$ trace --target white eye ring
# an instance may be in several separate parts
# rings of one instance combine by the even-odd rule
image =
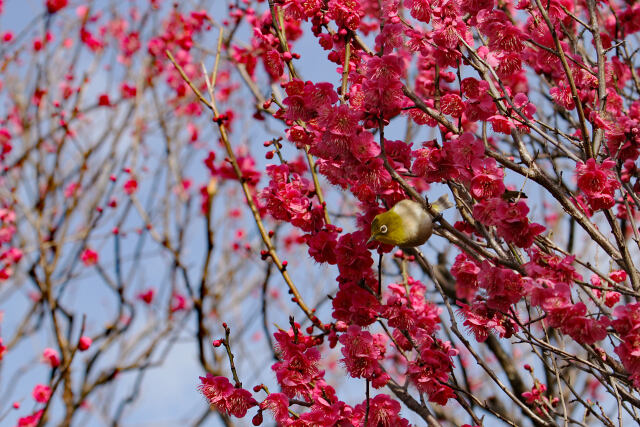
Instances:
[[[380,231],[382,234],[387,233],[388,230],[386,225],[382,225],[380,228]]]

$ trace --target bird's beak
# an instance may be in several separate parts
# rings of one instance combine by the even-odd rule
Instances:
[[[367,242],[366,241],[366,245],[367,245],[371,242],[375,240],[375,235],[371,235]]]

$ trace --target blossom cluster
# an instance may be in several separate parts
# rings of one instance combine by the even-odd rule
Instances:
[[[325,372],[319,368],[320,353],[318,347],[320,343],[316,338],[304,335],[296,323],[293,330],[276,332],[274,336],[276,340],[279,360],[272,367],[282,392],[270,393],[259,403],[253,398],[250,392],[238,385],[234,387],[226,377],[209,375],[200,378],[201,382],[199,388],[210,404],[219,411],[239,417],[244,416],[249,408],[258,406],[258,412],[253,418],[254,426],[263,422],[263,411],[268,411],[280,426],[335,425],[361,424],[367,416],[370,425],[390,425],[409,426],[408,421],[400,416],[400,404],[385,394],[379,394],[370,400],[352,407],[339,399],[334,388],[324,381]],[[359,377],[366,376],[380,370],[377,363],[382,353],[374,354],[370,353],[373,348],[381,349],[379,339],[353,325],[339,338],[344,345],[345,362],[350,373]],[[291,408],[298,403],[295,398],[302,399],[307,410],[298,414]],[[256,393],[265,388],[261,384],[253,388]]]
[[[640,303],[634,303],[616,307],[614,311],[614,319],[611,324],[620,337],[621,342],[615,348],[615,352],[620,358],[625,368],[631,375],[630,377],[635,387],[640,387],[640,353],[638,350],[640,347]]]
[[[10,278],[14,271],[14,266],[22,259],[22,250],[12,244],[13,237],[16,231],[16,227],[15,225],[16,219],[15,212],[8,208],[0,208],[0,284]]]

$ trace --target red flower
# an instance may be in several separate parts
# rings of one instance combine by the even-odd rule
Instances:
[[[353,156],[363,163],[378,156],[381,151],[380,147],[374,140],[373,136],[370,132],[364,131],[356,134],[351,137],[350,140],[349,150]]]
[[[81,351],[85,351],[89,349],[92,343],[92,339],[87,336],[81,336],[78,343],[78,349]]]
[[[242,174],[242,178],[252,187],[255,187],[260,179],[260,172],[256,168],[256,162],[251,156],[243,154],[246,152],[241,149],[236,155],[237,162]],[[230,163],[226,161],[219,166],[221,167],[216,167],[214,162],[216,157],[214,152],[210,151],[207,158],[204,161],[212,176],[217,176],[226,179],[230,179],[234,180],[238,179],[234,170]]]
[[[320,358],[320,352],[313,345],[313,339],[302,335],[299,330],[295,336],[291,330],[289,332],[279,331],[274,334],[280,356],[280,361],[272,365],[272,370],[276,373],[276,378],[281,387],[284,394],[291,398],[298,396],[306,396],[313,388],[313,384],[321,380],[324,373],[318,366]]]
[[[98,105],[103,106],[111,106],[111,103],[108,95],[106,94],[102,94],[99,96]]]
[[[341,360],[345,365],[350,375],[355,378],[365,378],[371,380],[385,374],[380,366],[379,361],[384,359],[386,338],[380,334],[373,335],[367,331],[362,330],[358,325],[350,325],[346,333],[340,336],[339,340],[343,347],[341,351],[345,357]],[[384,386],[384,383],[379,386]]]
[[[389,326],[407,331],[411,334],[423,333],[432,334],[438,330],[440,321],[439,319],[440,309],[425,298],[426,290],[425,285],[409,276],[407,282],[409,289],[408,296],[404,284],[390,284],[387,289],[386,297],[386,304],[382,307],[380,312],[382,316],[388,320]]]
[[[521,52],[524,48],[524,41],[526,37],[519,28],[512,24],[504,12],[493,9],[490,13],[483,15],[479,23],[478,27],[483,33],[489,37],[489,50],[494,51],[511,52],[516,53]]]
[[[137,93],[137,89],[135,85],[131,85],[124,81],[121,85],[121,94],[122,98],[126,99],[133,98],[135,97]]]
[[[466,304],[460,303],[460,312],[466,319],[463,325],[469,329],[474,335],[478,342],[484,342],[492,332],[496,333],[502,338],[509,338],[518,330],[518,326],[513,320],[499,312],[489,308],[486,302],[481,300],[476,300],[471,307]]]
[[[575,104],[572,96],[570,87],[564,82],[560,82],[557,86],[550,88],[550,94],[554,101],[559,105],[563,107],[568,110],[571,110],[575,108]]]
[[[442,97],[441,102],[441,109],[442,113],[446,115],[450,115],[455,118],[460,118],[464,109],[464,104],[461,99],[459,95],[455,94],[447,94]]]
[[[334,20],[338,26],[354,31],[357,29],[360,24],[360,17],[364,14],[360,5],[360,2],[356,0],[330,0],[328,4],[328,11],[329,9],[328,17]]]
[[[88,30],[83,26],[80,30],[80,36],[81,40],[91,51],[96,52],[104,46],[103,42],[98,39]]]
[[[338,291],[332,302],[333,311],[333,317],[338,320],[363,326],[370,325],[376,321],[376,317],[379,311],[379,303],[373,294],[364,289],[355,282],[347,281],[341,284]],[[372,289],[377,286],[377,282],[372,275],[366,279],[364,283]]]
[[[522,393],[522,396],[526,399],[527,403],[532,404],[537,402],[538,403],[543,404],[546,399],[543,393],[547,390],[545,385],[536,381],[534,386],[531,391]]]
[[[443,342],[426,336],[420,348],[420,356],[417,360],[410,362],[407,371],[407,375],[420,392],[427,393],[429,401],[437,403],[444,406],[450,398],[454,398],[455,394],[451,388],[445,385],[453,366],[452,357],[457,354],[457,350],[453,349],[449,342]]]
[[[498,234],[508,242],[513,242],[517,247],[526,248],[531,246],[535,237],[545,231],[545,227],[537,223],[531,223],[527,217],[529,209],[525,202],[521,200],[516,203],[502,202],[495,213],[496,217],[496,225],[498,229]]]
[[[17,427],[36,427],[38,424],[43,413],[42,409],[28,416],[24,417],[23,417],[18,420]]]
[[[546,229],[542,225],[535,223],[531,223],[527,217],[529,209],[525,202],[521,200],[516,203],[507,202],[498,197],[483,201],[475,205],[473,211],[473,216],[483,224],[497,227],[498,235],[508,242],[513,243],[519,247],[526,248],[531,246],[536,236],[542,233]]]
[[[151,288],[137,295],[137,298],[141,300],[147,304],[151,304],[152,301],[155,293],[155,289]]]
[[[620,301],[621,295],[620,293],[613,291],[606,291],[604,301],[606,306],[610,308],[614,306]]]
[[[250,392],[244,389],[233,387],[227,378],[213,375],[208,373],[206,377],[200,377],[201,384],[198,387],[199,391],[205,396],[211,405],[221,412],[235,416],[240,418],[245,416],[248,409],[258,404],[252,396]]]
[[[520,275],[511,269],[496,267],[492,266],[488,261],[483,261],[479,275],[479,286],[483,288],[487,291],[487,307],[503,312],[508,312],[511,305],[517,303],[523,295],[524,289]]]
[[[308,234],[304,236],[306,244],[309,248],[309,254],[316,262],[321,263],[325,262],[334,266],[337,262],[336,249],[338,232],[334,231],[335,227],[329,225],[326,230],[322,230],[313,234]]]
[[[178,293],[174,293],[172,296],[170,309],[172,313],[184,310],[188,308],[187,299],[184,295]]]
[[[42,355],[43,359],[44,362],[49,364],[52,368],[58,367],[60,364],[60,357],[58,351],[52,348],[45,348],[43,351]]]
[[[405,0],[404,4],[409,10],[411,16],[417,20],[421,21],[425,23],[429,23],[431,16],[431,6],[428,0]]]
[[[124,183],[123,188],[126,194],[131,195],[137,191],[138,185],[137,180],[133,178],[128,180]]]
[[[492,158],[474,159],[471,165],[473,173],[470,186],[471,192],[476,199],[487,199],[493,197],[498,197],[504,193],[505,187],[503,182],[504,176],[503,170],[497,166],[497,162]]]
[[[260,409],[270,411],[278,425],[288,425],[290,420],[288,411],[289,403],[289,398],[285,394],[281,393],[270,393],[260,404]]]
[[[98,262],[98,258],[99,258],[97,253],[89,248],[87,248],[82,252],[81,256],[81,260],[85,266],[90,266],[94,265]]]
[[[401,79],[406,75],[406,66],[402,58],[394,54],[389,54],[381,57],[375,56],[371,57],[366,63],[365,72],[366,79],[362,82],[362,89],[364,93],[364,109],[371,114],[380,115],[385,118],[391,118],[399,114],[404,105],[406,98],[402,91],[402,84]]]
[[[602,162],[602,164],[597,164],[595,159],[589,158],[586,163],[578,162],[576,166],[577,178],[577,185],[587,198],[589,205],[592,210],[607,209],[613,207],[615,203],[614,194],[616,189],[620,187],[620,183],[617,180],[615,174],[612,169],[615,165],[614,161],[607,159]]]
[[[570,256],[562,257],[552,254],[546,254],[542,252],[537,248],[533,248],[527,251],[531,260],[524,265],[525,271],[531,278],[543,278],[558,283],[572,284],[574,280],[582,280],[582,276],[576,272],[576,270],[572,265],[576,256]]]
[[[321,227],[323,220],[318,211],[313,210],[310,197],[313,190],[313,185],[307,180],[294,173],[290,173],[288,165],[285,164],[281,165],[271,165],[267,166],[267,173],[271,178],[269,186],[261,191],[259,197],[264,201],[267,211],[276,219],[289,222],[293,225],[299,227],[304,231],[309,232],[314,231]]]
[[[384,394],[378,394],[367,402],[364,402],[355,406],[351,420],[354,425],[363,425],[368,412],[368,424],[364,427],[383,426],[406,427],[410,425],[408,421],[400,416],[401,407],[399,402]]]
[[[49,13],[52,14],[57,12],[67,6],[68,2],[68,0],[46,0],[46,6]]]
[[[476,138],[472,133],[466,132],[458,137],[444,143],[444,145],[450,157],[458,168],[464,170],[464,178],[470,180],[473,176],[470,170],[473,162],[477,159],[481,159],[484,154],[484,145],[481,139]],[[458,172],[462,175],[462,171]]]
[[[448,154],[448,150],[437,148],[430,142],[427,147],[414,151],[413,154],[416,159],[412,166],[412,172],[416,175],[424,177],[428,183],[441,182],[448,179],[452,179],[458,176],[458,169],[454,166],[454,161]]]
[[[46,403],[49,399],[51,396],[51,391],[50,387],[47,386],[42,384],[38,384],[33,388],[32,393],[32,395],[36,402],[41,403]]]
[[[270,49],[262,55],[264,66],[267,72],[273,81],[278,81],[279,77],[283,75],[284,71],[284,66],[283,61],[278,51],[274,49]]]
[[[5,128],[0,128],[0,161],[5,159],[6,155],[11,152],[12,148],[11,139],[12,137],[9,131]]]
[[[602,317],[598,320],[587,316],[587,308],[584,303],[580,302],[569,307],[569,309],[562,312],[555,312],[558,316],[554,326],[559,328],[562,332],[570,336],[577,342],[590,345],[605,338],[608,335],[606,329],[610,322],[607,317]],[[555,321],[551,318],[550,324]]]
[[[451,273],[456,279],[456,297],[467,299],[468,301],[472,300],[477,290],[478,284],[478,275],[481,269],[475,261],[464,253],[461,253],[456,256],[454,263],[451,268]]]
[[[626,271],[622,270],[615,270],[611,272],[610,271],[609,276],[610,278],[617,283],[622,283],[626,280],[627,276],[627,275]]]
[[[640,323],[640,303],[634,303],[616,307],[614,311],[615,320],[613,320],[612,325],[621,338],[622,342],[614,350],[619,357],[626,370],[632,375],[630,377],[633,382],[635,387],[640,387]]]

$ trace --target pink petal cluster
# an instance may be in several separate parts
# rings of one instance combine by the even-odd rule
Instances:
[[[610,308],[614,306],[619,302],[621,295],[619,292],[605,290],[609,287],[605,282],[604,287],[602,281],[598,275],[593,274],[590,279],[591,284],[595,287],[594,292],[595,295],[603,300],[605,305]],[[616,272],[613,277],[619,276]],[[626,272],[622,271],[624,274],[626,279]],[[624,281],[624,279],[621,280]]]
[[[150,304],[153,300],[155,294],[155,290],[154,288],[150,288],[142,292],[137,295],[137,298],[144,302],[146,305]]]
[[[321,389],[314,393],[315,399],[312,401],[308,411],[301,414],[296,419],[287,411],[290,404],[289,398],[284,393],[270,393],[260,404],[260,411],[265,410],[271,412],[277,423],[280,426],[349,425],[352,418],[352,408],[337,399],[335,392],[332,387],[324,385]],[[256,418],[254,418],[254,425],[258,425]],[[259,412],[258,417],[259,422],[261,413]]]
[[[48,364],[53,368],[55,368],[59,366],[61,362],[60,357],[58,351],[52,348],[46,348],[43,350],[42,357],[43,361]]]
[[[408,276],[407,281],[408,295],[403,284],[392,284],[388,285],[386,295],[386,301],[381,310],[381,315],[388,320],[389,326],[396,328],[407,330],[413,335],[419,330],[431,334],[435,333],[439,328],[441,309],[426,299],[426,288],[424,284]]]
[[[51,395],[51,387],[41,384],[37,384],[32,391],[32,395],[35,401],[39,403],[46,403],[49,399]]]
[[[462,302],[457,303],[460,307],[459,312],[465,319],[463,325],[473,334],[478,342],[485,342],[490,333],[496,333],[502,338],[508,338],[519,329],[517,324],[508,314],[512,305],[517,303],[524,294],[523,282],[521,276],[512,270],[494,266],[486,260],[480,264],[462,252],[457,256],[451,271],[456,279],[456,295],[460,298],[464,298],[472,304],[468,305]]]
[[[361,231],[341,236],[336,247],[337,264],[340,274],[338,278],[339,289],[332,302],[334,318],[350,324],[365,326],[369,325],[375,321],[380,309],[380,304],[374,295],[366,289],[367,286],[371,290],[377,289],[377,279],[372,269],[373,261],[370,253],[366,248],[365,243],[368,237],[366,233]]]
[[[152,79],[158,76],[164,77],[167,84],[173,90],[174,96],[167,99],[167,103],[175,108],[175,114],[197,114],[202,111],[201,106],[196,102],[183,102],[188,94],[188,86],[181,77],[178,71],[172,64],[165,54],[166,49],[172,52],[177,62],[191,79],[197,80],[198,74],[201,70],[194,65],[190,52],[196,38],[206,29],[207,12],[194,11],[188,14],[184,14],[177,10],[173,10],[169,16],[163,23],[158,35],[150,39],[147,44],[147,51],[154,59],[152,66],[149,70],[149,77]],[[126,33],[122,32],[116,37],[123,40]]]
[[[599,164],[593,158],[589,158],[586,163],[578,162],[576,166],[577,182],[578,187],[584,194],[591,209],[595,211],[602,209],[608,209],[614,206],[615,202],[614,194],[620,185],[616,178],[614,171],[612,169],[615,165],[614,161],[608,159]]]
[[[346,1],[330,0],[328,4],[329,17],[334,20],[339,27],[345,28],[354,31],[359,27],[361,15],[364,15],[359,1]]]
[[[503,182],[504,176],[502,169],[497,166],[497,162],[492,158],[474,159],[471,165],[473,176],[470,185],[471,194],[478,200],[482,200],[489,199],[501,196],[504,192],[505,186]]]
[[[273,218],[288,222],[306,232],[314,231],[321,228],[323,224],[323,212],[318,204],[314,209],[311,198],[314,191],[313,184],[296,173],[291,173],[287,164],[267,166],[267,173],[271,178],[269,185],[259,193],[259,197],[263,200],[265,208]]]
[[[581,278],[571,265],[573,257],[561,258],[557,256],[543,253],[537,250],[530,251],[531,261],[525,264],[525,269],[530,276],[524,279],[524,285],[532,305],[541,307],[547,315],[545,321],[549,326],[557,328],[578,342],[588,344],[592,344],[603,339],[608,335],[606,329],[609,324],[609,319],[604,316],[598,319],[587,315],[587,306],[581,302],[573,304],[570,287],[573,281]]]
[[[385,394],[378,394],[367,402],[360,403],[353,408],[353,415],[351,419],[354,425],[364,425],[368,407],[368,422],[365,427],[391,426],[398,427],[407,427],[410,425],[408,421],[400,416],[401,405],[398,401]]]
[[[625,368],[630,374],[630,378],[635,387],[640,387],[640,302],[619,306],[614,309],[614,320],[611,322],[613,327],[619,335],[621,340],[614,350]]]
[[[372,385],[376,388],[380,388],[386,385],[390,377],[383,370],[379,362],[383,360],[385,355],[387,338],[380,334],[372,334],[356,325],[351,325],[344,334],[340,336],[339,341],[343,346],[341,351],[344,357],[341,361],[345,364],[347,370],[352,377],[357,378],[364,378],[372,381]]]
[[[389,119],[399,114],[401,110],[405,105],[406,98],[403,93],[401,79],[406,75],[406,68],[404,60],[400,56],[393,54],[380,56],[373,56],[366,61],[364,74],[368,77],[362,81],[362,95],[365,99],[363,107],[370,114],[387,119]]]
[[[542,233],[546,228],[538,223],[531,223],[527,216],[529,209],[523,199],[516,202],[508,202],[499,197],[495,197],[481,202],[474,205],[473,214],[474,218],[486,225],[496,227],[499,236],[503,238],[506,242],[512,243],[521,248],[527,248],[531,246],[536,236]]]
[[[444,342],[436,338],[435,339],[428,335],[424,335],[420,340],[419,349],[419,357],[414,361],[409,362],[406,374],[419,391],[427,394],[429,401],[437,403],[445,406],[448,400],[455,397],[453,390],[445,384],[453,367],[453,363],[452,358],[458,354],[457,350],[453,348],[450,342]]]
[[[86,266],[90,266],[95,265],[98,261],[98,253],[89,248],[87,248],[82,252],[81,257],[81,259],[82,263]]]
[[[493,159],[482,159],[484,148],[482,141],[476,138],[470,133],[464,133],[458,137],[445,141],[440,149],[433,140],[423,144],[424,148],[413,151],[415,159],[411,169],[414,174],[425,178],[427,182],[441,182],[448,179],[458,179],[466,185],[470,186],[475,196],[480,198],[484,191],[484,185],[491,192],[501,193],[504,189],[502,181],[504,175],[502,170],[498,168]]]
[[[305,337],[298,333],[279,331],[274,334],[280,361],[273,364],[271,368],[275,372],[277,381],[281,385],[283,393],[292,398],[299,396],[308,398],[312,394],[315,384],[322,379],[324,372],[319,368],[318,363],[320,359],[320,353],[316,347],[314,339],[310,337]]]
[[[318,232],[305,235],[305,242],[309,248],[308,251],[310,256],[318,263],[326,263],[334,266],[337,262],[336,250],[338,234],[338,229],[334,226],[330,225],[326,225],[325,229],[318,231]]]
[[[0,127],[0,162],[4,161],[8,154],[12,151],[13,147],[12,142],[12,136],[8,129],[4,127]]]
[[[477,262],[463,252],[457,255],[451,269],[451,274],[456,278],[456,298],[464,299],[471,301],[477,292],[478,284],[478,275],[480,271],[480,267]]]
[[[511,306],[516,303],[523,297],[524,293],[523,281],[521,276],[513,270],[507,268],[503,268],[491,265],[488,261],[484,261],[481,265],[480,271],[478,275],[478,281],[479,287],[485,289],[487,297],[486,301],[489,308],[501,312],[508,312]]]
[[[236,156],[236,159],[244,181],[251,187],[255,187],[260,179],[261,174],[256,168],[256,163],[254,158],[244,152],[246,150],[239,150]],[[207,158],[204,161],[205,166],[209,169],[211,176],[218,177],[225,180],[237,180],[237,176],[231,164],[226,161],[219,165],[215,164],[216,157],[215,152],[210,151]]]
[[[38,425],[43,413],[43,409],[41,409],[30,415],[23,417],[19,419],[17,424],[16,427],[35,427]]]
[[[544,395],[547,389],[545,385],[536,381],[535,385],[532,387],[531,391],[525,392],[521,394],[526,400],[530,404],[539,403],[543,404],[546,398]]]
[[[199,391],[203,394],[208,401],[210,405],[215,407],[220,412],[238,417],[244,417],[248,409],[259,404],[252,396],[250,392],[242,388],[238,388],[233,386],[226,377],[216,376],[209,373],[204,377],[200,377],[201,384],[198,387]]]
[[[46,3],[47,11],[51,14],[55,13],[67,6],[68,2],[68,0],[46,0]]]
[[[463,303],[459,303],[460,308],[459,312],[465,319],[463,325],[473,334],[477,342],[485,342],[491,333],[496,333],[501,338],[508,338],[519,330],[518,324],[508,315],[489,307],[486,301],[476,298],[471,306]]]
[[[15,212],[9,209],[0,207],[0,283],[8,279],[13,275],[14,267],[22,258],[22,251],[18,248],[12,245],[11,242],[16,231],[15,220],[16,222],[16,217]]]
[[[81,336],[78,343],[78,349],[81,351],[85,351],[89,349],[92,343],[92,339],[90,337],[86,336]]]

